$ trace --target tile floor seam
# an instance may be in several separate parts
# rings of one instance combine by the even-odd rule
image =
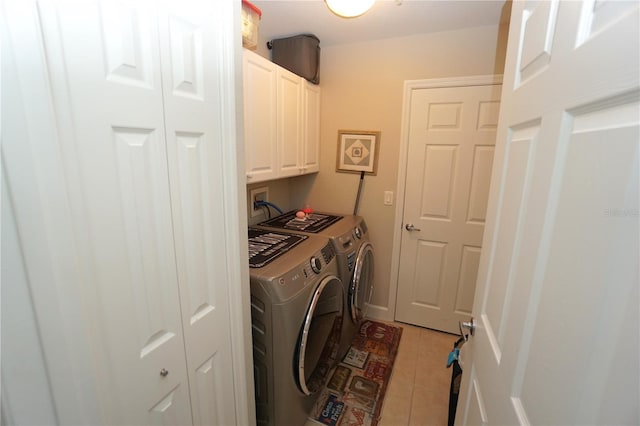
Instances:
[[[412,424],[413,409],[414,395],[416,383],[417,371],[419,356],[417,349],[414,354],[413,371],[413,375],[411,385],[411,389],[409,403],[409,413],[407,426],[411,426]],[[421,330],[418,335],[418,346],[422,334]]]

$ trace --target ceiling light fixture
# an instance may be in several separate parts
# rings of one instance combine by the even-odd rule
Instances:
[[[347,18],[351,18],[359,16],[365,13],[372,7],[376,0],[324,0],[329,9],[335,14],[341,17]]]

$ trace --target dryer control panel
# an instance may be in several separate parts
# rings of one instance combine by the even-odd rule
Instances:
[[[279,260],[262,269],[268,275],[261,280],[257,275],[258,270],[252,270],[252,282],[260,281],[263,288],[272,295],[275,300],[287,300],[295,295],[302,289],[312,285],[316,285],[318,281],[329,275],[339,276],[336,254],[335,250],[328,239],[314,237],[309,239],[283,256]],[[269,273],[276,271],[278,275],[268,277]]]

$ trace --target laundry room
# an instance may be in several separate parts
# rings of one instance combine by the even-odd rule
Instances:
[[[1,270],[0,290],[1,425],[147,425],[374,426],[468,424],[640,424],[640,298],[638,280],[640,220],[640,2],[622,0],[365,0],[366,9],[339,11],[342,0],[94,0],[4,0],[0,2],[2,135],[0,170]],[[293,54],[298,66],[284,65]]]
[[[390,322],[397,321],[453,333],[449,334],[404,327],[404,352],[431,345],[430,354],[423,361],[426,370],[434,372],[429,376],[409,372],[402,360],[397,368],[416,377],[417,392],[411,397],[405,396],[414,386],[405,386],[404,392],[391,391],[386,397],[386,416],[381,424],[410,423],[444,424],[447,420],[448,388],[451,370],[439,367],[459,331],[437,321],[452,316],[433,299],[447,299],[446,292],[438,289],[418,290],[419,303],[397,304],[398,248],[394,247],[398,217],[404,223],[405,182],[411,185],[409,173],[428,176],[422,169],[408,170],[401,159],[407,157],[408,121],[406,82],[430,81],[456,86],[471,76],[498,78],[503,74],[510,8],[509,2],[449,2],[379,1],[361,16],[345,18],[332,13],[324,2],[251,1],[260,13],[254,38],[244,49],[245,132],[248,223],[263,229],[297,231],[314,227],[313,221],[338,221],[319,233],[336,242],[337,264],[353,255],[355,267],[345,266],[340,279],[347,284],[343,338],[354,338],[350,326],[363,323],[350,318],[349,295],[353,272],[370,267],[356,285],[364,302],[362,312],[370,319]],[[439,141],[441,147],[460,146],[453,161],[435,150],[421,166],[436,171],[426,185],[436,206],[450,194],[442,194],[452,181],[471,180],[481,211],[488,195],[490,160],[487,148],[493,146],[498,112],[494,107],[486,135],[474,135],[471,156],[462,142]],[[285,130],[296,121],[280,118],[287,114],[280,98],[295,77],[281,70],[296,71],[298,78],[304,78],[306,69],[296,69],[286,60],[316,63],[319,54],[319,70],[302,82],[301,129]],[[286,418],[293,419],[297,410],[321,421],[297,394],[279,383],[271,400],[276,405],[269,410],[268,397],[258,396],[257,420],[282,422],[278,399],[287,399]],[[471,311],[475,257],[471,257],[463,285],[467,296],[448,309],[459,312],[455,318],[466,321]],[[366,142],[368,164],[340,161],[348,137]],[[263,300],[264,271],[251,269],[252,297]],[[308,88],[315,88],[313,95],[319,104],[318,123],[309,126]],[[350,231],[363,228],[367,229],[364,240],[370,251],[366,263],[357,254],[360,242]],[[329,405],[345,402],[350,394],[333,391],[315,398]],[[412,305],[436,305],[440,311],[435,319],[421,312],[412,313]],[[267,106],[269,78],[275,78],[276,114]],[[443,267],[424,260],[434,270],[422,274],[422,281],[430,284]],[[250,246],[258,247],[264,231],[250,228]],[[489,83],[492,104],[499,105],[498,80]],[[345,412],[337,417],[348,423],[353,420],[352,404],[346,403]],[[465,115],[483,116],[485,112],[465,103]],[[454,105],[461,100],[452,94],[434,105]],[[298,130],[303,144],[286,142],[286,137]],[[465,208],[458,198],[447,203],[458,211]],[[253,310],[252,318],[265,322],[260,310]],[[274,261],[267,275],[280,276]],[[267,359],[260,353],[253,361],[263,366]],[[440,282],[435,286],[458,287],[458,283]],[[473,190],[457,187],[449,192],[469,193]],[[295,257],[303,248],[293,248],[287,258]],[[452,253],[465,251],[453,243],[449,249]],[[351,371],[352,366],[340,364],[337,371]],[[277,63],[275,72],[261,58]],[[270,383],[269,377],[257,378],[256,383]],[[481,246],[480,241],[465,241],[467,245]],[[478,212],[476,220],[481,223],[485,211]],[[308,159],[306,150],[319,150]],[[354,248],[343,246],[344,241],[354,242]],[[275,145],[275,160],[268,149]],[[466,264],[452,255],[450,261]],[[376,414],[367,413],[364,418],[376,418]],[[339,362],[347,351],[339,351]],[[433,297],[434,291],[446,297]],[[262,366],[256,371],[270,371]],[[257,344],[264,347],[261,336]],[[444,132],[456,131],[445,127]]]

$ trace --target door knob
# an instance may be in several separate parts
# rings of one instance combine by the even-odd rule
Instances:
[[[406,224],[405,227],[406,230],[411,232],[414,231],[421,231],[421,229],[417,228],[412,224]]]
[[[472,317],[469,322],[459,322],[459,327],[460,333],[463,338],[465,342],[468,341],[468,337],[469,336],[464,333],[463,329],[467,329],[471,335],[472,337],[474,334],[476,326],[473,317]]]

